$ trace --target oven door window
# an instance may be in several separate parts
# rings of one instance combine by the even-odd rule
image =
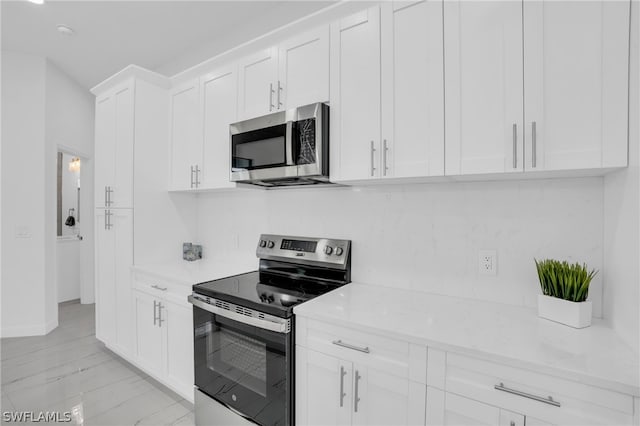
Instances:
[[[289,404],[291,372],[292,367],[291,356],[285,348],[292,343],[290,334],[281,334],[262,329],[222,317],[194,307],[195,345],[195,378],[198,388],[212,397],[229,406],[260,424],[289,424]]]
[[[232,136],[232,170],[249,170],[281,166],[287,166],[286,128],[286,124],[282,124],[266,128],[238,134]]]

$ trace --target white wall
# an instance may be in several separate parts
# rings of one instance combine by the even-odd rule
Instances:
[[[78,84],[48,60],[46,66],[46,111],[45,118],[46,126],[45,133],[48,147],[54,151],[54,156],[47,156],[47,161],[53,157],[51,164],[55,165],[55,153],[59,149],[81,156],[81,234],[84,240],[74,242],[79,246],[78,251],[80,258],[77,271],[81,285],[81,303],[94,303],[94,262],[93,213],[93,169],[94,121],[94,99],[90,92]],[[61,259],[55,264],[70,270],[76,262],[65,256],[67,264]],[[55,180],[47,181],[47,193],[55,194]],[[71,285],[68,283],[59,283],[58,287]],[[56,273],[56,277],[62,277],[66,274]],[[67,211],[63,209],[63,214],[66,218]],[[61,293],[68,294],[67,288]],[[55,296],[54,300],[64,300]],[[55,253],[51,259],[56,260]],[[55,221],[55,210],[52,216]]]
[[[229,255],[255,258],[255,249],[260,233],[343,238],[353,240],[352,275],[353,281],[535,307],[539,287],[533,259],[548,257],[585,262],[591,267],[602,270],[603,187],[602,178],[589,178],[512,182],[448,183],[325,189],[296,189],[228,194],[203,194],[199,196],[198,233],[210,261],[223,261]],[[482,249],[496,249],[498,253],[498,276],[478,276],[478,252]],[[594,280],[590,294],[596,317],[602,314],[602,272]],[[238,232],[240,247],[236,250],[224,250],[225,243],[232,244]]]
[[[3,201],[2,228],[2,281],[1,285],[2,321],[1,327],[2,337],[45,334],[57,325],[57,317],[53,316],[46,302],[46,288],[54,285],[54,267],[46,260],[47,240],[55,241],[55,226],[52,235],[48,235],[48,231],[43,213],[48,209],[46,189],[45,98],[45,60],[40,57],[12,52],[2,51],[2,177],[1,181]]]
[[[636,351],[640,351],[640,146],[640,64],[640,1],[632,1],[632,19],[630,85],[629,168],[606,176],[604,182],[604,262],[605,268],[604,301],[605,315],[615,329]]]

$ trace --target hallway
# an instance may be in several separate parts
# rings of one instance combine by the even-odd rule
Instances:
[[[71,412],[71,424],[98,425],[193,425],[193,405],[114,354],[95,338],[95,322],[94,305],[85,305],[75,302],[60,303],[59,316],[59,327],[44,337],[8,338],[0,340],[2,380],[1,407],[3,413],[9,411],[31,411],[35,417],[41,412],[60,412],[60,418],[64,418],[64,412]]]

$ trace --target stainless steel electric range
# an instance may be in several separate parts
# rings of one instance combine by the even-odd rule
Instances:
[[[196,401],[195,412],[196,426],[215,423],[214,414],[222,406],[259,425],[290,425],[294,423],[294,324],[293,307],[350,282],[351,262],[351,242],[347,240],[269,235],[261,235],[256,252],[260,270],[194,285],[189,301],[193,304]]]

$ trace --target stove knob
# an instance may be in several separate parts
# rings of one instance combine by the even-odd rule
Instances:
[[[325,254],[330,255],[332,254],[333,250],[334,249],[330,246],[326,246],[325,249]]]
[[[341,247],[337,247],[335,253],[337,256],[341,256],[343,253],[343,249]]]
[[[274,247],[275,243],[272,241],[268,241],[268,248],[270,248],[270,249]]]
[[[273,303],[274,301],[274,297],[273,295],[269,295],[267,298],[268,303]]]
[[[266,246],[267,242],[264,240],[260,240],[259,246],[263,248]]]

